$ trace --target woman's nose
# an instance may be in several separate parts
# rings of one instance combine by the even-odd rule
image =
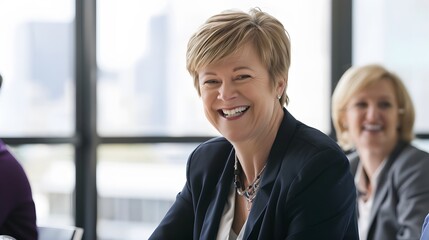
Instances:
[[[369,105],[371,106],[368,106],[366,113],[366,118],[369,120],[378,120],[380,115],[380,111],[381,111],[378,107],[374,105]]]
[[[219,86],[219,90],[218,99],[225,101],[233,99],[236,95],[236,89],[233,83],[229,83],[225,81],[224,81],[220,87]]]

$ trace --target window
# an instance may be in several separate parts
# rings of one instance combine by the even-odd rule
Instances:
[[[75,183],[74,149],[71,142],[75,129],[73,62],[73,50],[74,36],[73,32],[74,10],[74,2],[69,0],[57,0],[35,1],[18,0],[14,1],[2,1],[0,11],[0,72],[4,78],[0,96],[0,134],[2,138],[11,139],[18,139],[19,145],[15,145],[9,149],[22,164],[29,178],[36,207],[38,224],[74,224],[73,214],[74,210],[73,194]],[[68,139],[59,141],[49,140],[56,143],[51,145],[42,143],[47,139],[36,142],[27,138],[40,138],[52,137]]]
[[[413,100],[416,112],[415,129],[416,133],[429,133],[429,111],[427,111],[427,91],[429,88],[429,68],[428,70],[429,62],[429,28],[426,26],[429,19],[428,11],[429,7],[429,1],[412,0],[410,1],[391,0],[393,1],[354,1],[353,10],[354,15],[353,34],[353,63],[358,65],[370,63],[379,63],[384,65],[401,77],[408,89]]]
[[[236,8],[247,11],[254,6],[258,6],[282,21],[290,35],[292,48],[292,59],[288,87],[291,102],[289,108],[297,118],[326,132],[330,131],[329,104],[330,59],[329,36],[329,1],[320,1],[309,3],[289,1],[283,3],[276,1],[265,1],[261,3],[243,1],[232,4],[228,1],[209,2],[205,1],[162,1],[151,4],[142,1],[128,0],[120,1],[110,0],[98,2],[98,24],[97,61],[99,69],[98,88],[98,129],[100,134],[105,136],[130,135],[171,135],[175,136],[192,135],[216,135],[217,133],[205,119],[197,93],[194,88],[192,79],[186,70],[185,59],[187,42],[192,33],[210,16],[225,9]],[[316,101],[320,107],[314,108]]]
[[[186,160],[193,149],[202,141],[218,134],[205,119],[200,101],[185,67],[186,44],[190,36],[208,17],[225,9],[236,8],[246,11],[257,5],[283,22],[290,35],[292,44],[292,63],[289,75],[288,92],[291,101],[288,108],[296,118],[327,133],[330,129],[329,101],[330,95],[330,0],[310,2],[300,1],[237,1],[164,1],[112,0],[98,1],[95,9],[95,0],[55,0],[42,1],[14,0],[1,5],[0,13],[6,21],[0,21],[0,71],[4,78],[0,99],[0,136],[8,143],[28,174],[33,190],[39,224],[75,224],[85,228],[85,239],[126,239],[144,239],[151,233],[173,202],[185,181]],[[89,90],[96,81],[96,91]],[[88,100],[96,95],[96,103]],[[95,181],[98,195],[92,187]]]
[[[416,113],[416,118],[414,130],[418,138],[414,140],[413,144],[429,152],[429,111],[427,111],[427,91],[429,88],[429,71],[427,66],[429,65],[429,44],[429,28],[426,26],[429,19],[427,12],[429,5],[428,1],[413,0],[405,2],[398,0],[390,1],[353,1],[353,63],[359,65],[370,63],[379,63],[384,65],[397,74],[404,82],[410,94],[413,101]]]
[[[189,37],[208,17],[225,9],[236,8],[247,11],[254,6],[258,6],[281,20],[290,34],[292,46],[292,62],[289,78],[288,91],[291,101],[288,108],[296,118],[328,133],[330,129],[329,102],[330,92],[330,76],[329,1],[318,1],[314,3],[266,1],[262,4],[248,1],[236,2],[232,4],[228,1],[209,2],[205,1],[162,1],[155,4],[132,0],[111,1],[102,1],[97,4],[97,63],[99,70],[97,85],[98,115],[97,125],[99,134],[104,137],[135,136],[213,136],[218,134],[205,118],[201,103],[185,65],[186,48]],[[187,158],[196,145],[183,143],[169,144],[154,144],[132,145],[102,145],[99,151],[97,174],[99,175],[97,183],[102,206],[98,212],[104,212],[108,206],[109,219],[99,215],[98,234],[102,239],[109,237],[113,239],[138,239],[147,238],[166,212],[185,182],[185,166]],[[141,214],[131,215],[129,210],[133,205]],[[117,226],[121,226],[121,230],[113,231]],[[116,173],[121,178],[111,178]],[[138,225],[135,220],[142,218]],[[317,101],[318,107],[313,106]]]

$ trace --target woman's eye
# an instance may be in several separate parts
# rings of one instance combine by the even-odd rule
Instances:
[[[368,105],[364,102],[358,102],[354,104],[355,107],[361,109],[368,107],[366,106]]]
[[[206,84],[215,84],[219,82],[219,81],[211,79],[209,80],[207,80],[202,83]]]
[[[393,106],[392,105],[390,102],[386,101],[385,102],[381,102],[379,103],[379,107],[382,109],[387,109]]]
[[[236,77],[236,80],[240,80],[247,79],[251,77],[250,75],[240,75]]]

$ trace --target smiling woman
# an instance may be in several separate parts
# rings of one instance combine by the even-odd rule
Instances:
[[[359,193],[358,199],[359,215],[359,231],[361,239],[376,240],[401,239],[418,239],[420,235],[422,222],[429,208],[429,174],[429,154],[410,144],[413,138],[414,110],[413,104],[407,90],[399,77],[379,65],[363,65],[365,66],[354,67],[345,72],[334,91],[332,99],[332,114],[338,140],[343,149],[354,151],[350,156],[351,167]]]
[[[321,132],[296,120],[284,106],[289,101],[286,92],[290,62],[290,39],[282,23],[271,15],[257,8],[253,8],[248,13],[237,10],[224,11],[209,18],[191,37],[187,46],[187,68],[194,80],[194,85],[201,98],[206,118],[222,136],[207,141],[199,145],[189,157],[187,167],[187,180],[173,205],[149,239],[286,239],[290,237],[297,239],[358,239],[355,210],[355,188],[346,157],[337,144]],[[319,199],[316,205],[313,199]]]

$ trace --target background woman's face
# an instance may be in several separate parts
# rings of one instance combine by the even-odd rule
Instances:
[[[357,149],[364,149],[378,151],[391,151],[398,140],[399,114],[399,110],[397,98],[392,84],[388,79],[383,79],[356,93],[350,100],[346,106],[346,110],[342,124],[347,128],[352,141]]]

